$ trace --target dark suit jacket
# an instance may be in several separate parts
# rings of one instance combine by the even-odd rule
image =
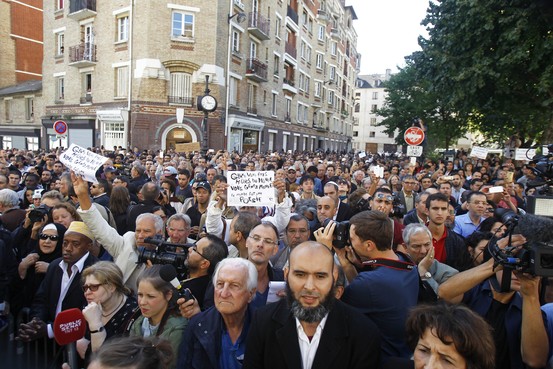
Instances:
[[[47,323],[53,322],[56,315],[56,309],[61,290],[61,281],[63,276],[63,272],[59,265],[62,258],[58,258],[51,262],[48,268],[44,279],[36,294],[34,299],[31,313],[31,317],[38,317]],[[73,279],[65,297],[62,303],[62,311],[73,308],[77,308],[82,309],[87,303],[82,288],[81,273],[78,273]],[[85,261],[83,271],[87,267],[97,262],[99,260],[90,253]]]
[[[412,194],[412,198],[408,199],[406,199],[406,198],[403,191],[399,191],[399,192],[397,195],[401,203],[404,207],[402,216],[403,215],[406,215],[407,211],[407,201],[410,201],[412,206],[412,209],[414,209],[415,202],[415,198],[416,194],[414,191]]]
[[[336,217],[336,221],[341,222],[347,220],[349,220],[353,215],[352,211],[348,204],[340,201],[339,204],[338,211]]]
[[[320,369],[377,368],[380,354],[380,335],[375,324],[362,314],[340,301],[337,301],[328,316],[314,360],[312,368]],[[273,368],[302,369],[302,364],[295,319],[292,315],[285,299],[257,310],[250,327],[244,360],[243,369],[264,369]]]

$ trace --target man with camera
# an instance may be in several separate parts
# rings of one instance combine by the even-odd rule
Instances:
[[[442,284],[439,289],[440,298],[452,303],[463,303],[482,316],[493,328],[496,351],[496,368],[502,368],[521,369],[529,367],[540,368],[545,366],[548,358],[549,342],[545,327],[545,322],[540,309],[539,293],[540,277],[518,271],[512,272],[509,289],[505,291],[501,289],[503,274],[507,272],[511,273],[512,269],[505,269],[502,265],[496,266],[494,258],[490,259],[478,266],[455,275]],[[522,235],[515,234],[512,238],[510,246],[520,249],[527,241]],[[508,244],[510,238],[506,237],[497,241],[497,248],[504,249]]]
[[[389,216],[393,213],[394,207],[394,196],[391,191],[387,188],[383,187],[379,187],[371,198],[370,201],[370,206],[371,210],[376,210],[381,212]],[[393,239],[393,243],[394,249],[403,243],[402,234],[404,227],[398,219],[394,217],[395,218],[391,218],[393,221],[392,225]]]
[[[409,309],[417,304],[419,288],[419,277],[417,269],[406,257],[395,253],[392,248],[393,232],[393,223],[386,213],[374,210],[358,213],[350,219],[349,239],[354,252],[345,248],[335,250],[347,276],[357,274],[353,263],[354,253],[360,258],[364,266],[373,267],[371,271],[360,272],[350,283],[345,290],[341,300],[355,307],[371,319],[378,327],[382,335],[382,356],[387,357],[403,357],[408,358],[412,354],[405,341],[404,331],[405,323]],[[334,223],[327,232],[326,228],[323,233],[332,234],[335,228]]]

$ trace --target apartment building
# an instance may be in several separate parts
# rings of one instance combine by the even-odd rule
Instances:
[[[46,106],[42,121],[45,136],[40,146],[52,148],[59,144],[52,129],[53,121],[63,120],[69,124],[69,134],[63,146],[74,143],[84,146],[126,146],[166,150],[179,148],[179,144],[207,141],[209,147],[243,150],[344,150],[351,147],[353,94],[360,59],[356,51],[357,38],[352,21],[357,19],[354,10],[339,0],[326,1],[306,0],[221,0],[206,2],[201,0],[141,1],[138,7],[134,1],[57,0],[44,3],[44,43],[43,84]],[[208,114],[205,132],[203,127],[204,113],[197,108],[197,97],[205,94],[207,77],[209,93],[218,100],[217,110]]]
[[[390,135],[384,133],[385,127],[377,125],[384,119],[377,114],[377,110],[382,108],[386,99],[386,91],[382,84],[391,77],[391,70],[387,69],[385,74],[359,75],[357,80],[355,92],[354,120],[353,127],[353,149],[356,151],[363,151],[373,153],[392,152],[401,151],[401,145],[395,144],[395,138],[398,133],[397,131]]]
[[[40,135],[40,114],[35,114],[36,109],[42,105],[40,101],[41,97],[42,59],[43,48],[42,41],[42,23],[43,19],[42,6],[42,1],[36,0],[21,0],[19,1],[0,1],[0,134],[2,148],[38,148],[38,139]]]

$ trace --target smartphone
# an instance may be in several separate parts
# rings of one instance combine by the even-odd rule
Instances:
[[[503,186],[493,186],[495,187],[490,187],[488,191],[488,193],[502,193],[503,191]]]
[[[446,181],[451,181],[453,180],[453,176],[443,176],[442,179]]]
[[[186,288],[182,291],[181,297],[182,296],[185,300],[186,301],[191,300],[195,300],[195,298],[193,294],[191,293],[190,289]]]

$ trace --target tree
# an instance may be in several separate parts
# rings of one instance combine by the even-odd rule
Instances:
[[[461,0],[436,0],[430,3],[427,16],[422,23],[427,26],[429,38],[419,40],[422,50],[414,68],[429,82],[430,92],[443,98],[443,105],[449,106],[461,116],[467,117],[468,128],[480,130],[485,136],[501,142],[507,137],[516,133],[528,144],[536,141],[544,143],[553,142],[553,23],[549,6],[546,2],[531,0],[489,0],[483,1]]]
[[[412,125],[412,121],[416,117],[421,118],[427,127],[427,140],[429,148],[443,147],[447,149],[454,142],[463,136],[467,130],[467,126],[463,124],[463,118],[447,106],[439,96],[432,92],[428,81],[420,74],[415,66],[419,63],[420,53],[416,53],[406,58],[407,66],[398,73],[394,75],[385,84],[387,95],[385,104],[378,114],[386,118],[379,124],[386,127],[385,133],[391,134],[397,129],[402,132]],[[397,144],[404,144],[403,135],[401,133],[396,139]]]

